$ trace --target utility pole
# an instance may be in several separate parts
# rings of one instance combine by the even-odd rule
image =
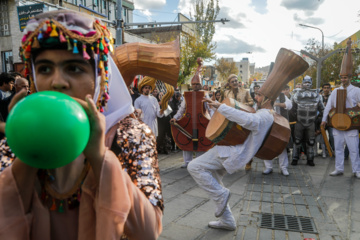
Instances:
[[[116,22],[116,46],[122,45],[122,38],[123,26],[122,9],[122,0],[117,0],[117,5]]]
[[[325,56],[319,58],[307,52],[308,51],[301,50],[301,53],[304,54],[317,62],[317,72],[316,87],[318,93],[319,91],[319,87],[321,79],[321,71],[323,62],[328,58],[334,54],[339,52],[343,49],[340,48],[335,50],[334,51],[329,53]]]

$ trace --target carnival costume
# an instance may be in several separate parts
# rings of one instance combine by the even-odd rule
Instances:
[[[302,84],[303,88],[295,93],[292,100],[293,106],[292,111],[295,112],[297,121],[295,125],[293,155],[292,165],[296,165],[299,159],[300,151],[301,144],[305,136],[307,137],[306,142],[307,164],[314,167],[314,155],[315,133],[315,122],[319,112],[320,116],[322,115],[324,108],[320,94],[310,89],[312,85],[312,80],[310,76],[305,76]]]
[[[149,94],[150,95],[146,95],[142,94],[142,88],[147,85],[151,87],[151,92],[155,89],[155,85],[156,79],[154,78],[148,77],[144,77],[138,86],[139,91],[142,95],[140,97],[136,99],[134,105],[135,109],[141,109],[142,113],[142,121],[148,125],[152,130],[156,137],[158,136],[158,124],[157,117],[161,118],[165,115],[161,112],[159,104],[157,99]]]
[[[69,165],[63,166],[70,170],[80,165],[83,169],[74,186],[64,195],[64,188],[55,192],[53,184],[56,180],[57,169],[51,170],[39,170],[37,182],[41,189],[34,188],[29,214],[24,212],[24,207],[12,171],[12,161],[16,158],[3,140],[1,147],[1,159],[2,169],[0,184],[0,233],[1,239],[70,239],[88,240],[117,239],[128,237],[132,239],[156,239],[162,231],[161,223],[163,203],[155,143],[155,138],[148,126],[138,121],[132,114],[134,110],[131,103],[131,98],[119,71],[109,54],[112,49],[113,40],[106,26],[89,16],[78,12],[66,11],[55,11],[37,15],[28,22],[22,41],[21,55],[25,63],[25,73],[30,77],[33,92],[36,92],[36,80],[33,63],[37,53],[44,49],[66,49],[75,54],[82,54],[84,59],[94,63],[95,73],[95,89],[93,97],[97,107],[106,116],[106,145],[113,151],[107,150],[101,169],[100,182],[96,181],[93,171],[82,154]],[[68,178],[74,178],[70,173]]]
[[[347,43],[347,47],[343,58],[339,76],[348,76],[348,85],[342,85],[341,87],[334,89],[329,98],[325,108],[322,120],[323,122],[327,122],[333,128],[333,132],[335,149],[335,170],[329,175],[334,176],[343,174],[344,170],[344,144],[348,145],[349,154],[352,164],[352,171],[358,179],[360,176],[360,168],[359,145],[359,124],[360,108],[357,106],[360,102],[360,88],[354,86],[350,84],[350,80],[353,74],[353,66],[351,50],[351,40],[349,39]],[[335,121],[338,116],[340,121]]]
[[[258,144],[266,142],[273,129],[273,125],[276,115],[272,109],[272,102],[275,101],[283,88],[292,78],[292,76],[296,77],[308,68],[308,64],[298,56],[285,49],[281,49],[277,57],[278,63],[285,69],[291,69],[291,73],[284,73],[279,70],[279,76],[275,70],[258,92],[263,96],[262,102],[257,105],[261,108],[254,113],[239,110],[235,100],[235,108],[223,103],[220,105],[211,120],[215,122],[216,118],[221,119],[220,114],[230,121],[239,129],[247,129],[248,133],[244,134],[245,140],[235,145],[217,145],[199,157],[190,162],[188,166],[188,171],[200,187],[207,192],[210,198],[214,201],[216,206],[215,215],[219,220],[209,222],[209,227],[231,230],[236,230],[236,223],[228,203],[230,196],[230,190],[225,187],[222,182],[223,176],[227,173],[232,174],[241,169],[257,154],[262,151],[264,145]],[[287,129],[284,131],[288,138],[290,135],[290,128],[287,121]],[[289,66],[291,61],[287,61],[287,57],[295,61],[296,67]],[[285,142],[281,150],[277,155],[281,153],[288,142]],[[208,137],[208,128],[213,125],[209,122],[207,132]],[[209,131],[210,132],[220,132],[218,131]],[[285,60],[284,64],[280,63]],[[274,146],[273,140],[271,145]],[[219,143],[223,140],[219,139]],[[233,100],[228,102],[234,102]]]

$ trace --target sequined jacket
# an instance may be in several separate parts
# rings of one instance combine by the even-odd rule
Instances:
[[[117,156],[123,168],[129,175],[134,183],[147,197],[154,206],[158,206],[162,211],[164,208],[161,186],[161,182],[158,164],[158,156],[156,148],[156,139],[150,128],[146,124],[132,116],[128,116],[110,129],[106,137],[106,144]]]

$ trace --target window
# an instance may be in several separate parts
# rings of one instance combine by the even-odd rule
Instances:
[[[242,68],[242,65],[240,65],[240,68]]]
[[[2,68],[4,72],[8,72],[12,70],[13,70],[13,58],[12,51],[4,51],[6,52],[1,52],[2,64]]]
[[[0,1],[0,37],[7,36],[11,35],[10,34],[10,28],[9,24],[10,24],[8,12],[8,7],[7,2],[9,1]]]

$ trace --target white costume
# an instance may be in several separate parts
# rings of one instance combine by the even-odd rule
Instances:
[[[164,115],[160,113],[160,107],[158,102],[156,98],[152,96],[141,95],[140,97],[136,99],[134,105],[135,105],[135,109],[141,109],[143,114],[142,121],[149,126],[152,130],[156,137],[158,136],[158,130],[157,117],[163,117]]]
[[[288,156],[286,148],[285,148],[282,153],[278,156],[279,158],[279,165],[280,169],[287,169],[288,167]],[[292,103],[290,99],[286,96],[285,97],[285,103],[286,107],[284,109],[289,111],[292,107]],[[272,169],[273,167],[273,161],[271,160],[264,160],[264,162],[266,169]],[[279,106],[275,106],[275,109],[276,113],[280,114],[280,108]]]
[[[343,131],[333,128],[333,132],[335,149],[335,169],[339,172],[344,172],[344,144],[346,143],[348,147],[349,151],[349,155],[351,159],[352,165],[352,173],[360,172],[359,142],[359,130],[356,129],[348,131]],[[360,88],[354,86],[350,84],[347,88],[346,108],[351,108],[356,106],[356,104],[360,102]],[[331,94],[326,105],[324,112],[322,121],[327,122],[327,118],[330,110],[336,106],[337,91],[339,88],[336,88]],[[345,89],[341,85],[340,89]]]
[[[202,189],[206,191],[215,202],[217,206],[224,200],[224,196],[228,196],[230,190],[223,186],[222,179],[226,172],[231,174],[241,169],[252,159],[259,149],[274,120],[274,118],[269,109],[261,109],[255,113],[249,113],[221,104],[217,111],[218,111],[228,119],[251,131],[249,135],[243,144],[232,146],[219,146],[217,145],[199,157],[190,162],[187,169],[193,178]],[[236,226],[229,205],[227,205],[224,213],[221,217],[220,221],[229,226]]]
[[[177,122],[178,121],[184,116],[186,109],[186,101],[183,99],[177,112],[174,116],[173,118],[175,118]],[[188,164],[193,158],[193,151],[183,151],[183,157],[185,164]],[[213,115],[214,111],[215,110],[211,109],[205,102],[205,108],[209,113],[210,117]],[[201,156],[204,152],[200,152],[199,150],[199,152],[195,152],[195,156],[197,157]],[[205,98],[209,98],[209,96],[205,94]]]

